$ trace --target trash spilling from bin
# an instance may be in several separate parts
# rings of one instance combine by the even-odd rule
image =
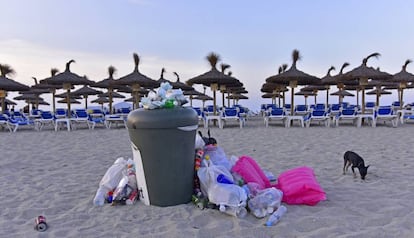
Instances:
[[[171,108],[181,106],[188,102],[183,93],[182,89],[175,89],[167,82],[161,83],[159,88],[154,91],[150,91],[147,96],[141,99],[141,103],[144,109],[148,109]]]
[[[138,197],[138,191],[134,160],[130,159],[126,160],[122,157],[118,157],[115,161],[113,165],[108,169],[99,184],[99,187],[93,200],[93,204],[96,206],[101,206],[106,203],[114,205],[133,205],[137,201]]]
[[[173,90],[169,83],[162,83],[160,88],[149,93],[148,97],[141,100],[144,109],[136,109],[128,115],[127,125],[133,154],[133,159],[118,158],[108,169],[99,183],[99,187],[93,200],[94,205],[101,206],[106,203],[114,205],[134,205],[138,199],[146,205],[153,205],[161,207],[192,203],[199,209],[215,209],[222,213],[238,218],[243,218],[249,214],[259,219],[267,218],[264,226],[274,226],[288,210],[281,202],[291,205],[295,204],[314,205],[326,199],[325,193],[318,183],[312,169],[307,167],[296,168],[283,172],[277,177],[271,172],[262,169],[254,158],[244,155],[227,157],[225,151],[215,138],[211,137],[210,130],[205,137],[199,130],[197,134],[198,122],[197,113],[190,107],[181,107],[187,102],[181,90]]]

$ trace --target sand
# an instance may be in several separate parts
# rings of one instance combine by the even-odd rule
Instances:
[[[286,205],[289,211],[275,227],[264,227],[265,219],[257,219],[251,214],[241,219],[229,216],[212,209],[200,210],[191,203],[163,208],[138,203],[132,206],[113,206],[93,207],[92,201],[100,180],[109,166],[120,156],[127,158],[132,156],[127,130],[119,128],[109,130],[98,127],[94,130],[80,129],[71,132],[46,130],[42,131],[22,130],[15,133],[0,131],[0,183],[2,197],[0,213],[0,237],[377,237],[411,237],[414,232],[414,187],[412,170],[414,166],[413,125],[404,125],[397,128],[380,125],[376,128],[366,127],[359,128],[345,125],[335,129],[316,126],[309,128],[271,126],[265,129],[262,119],[249,120],[245,128],[241,129],[236,125],[222,129],[212,128],[211,133],[217,140],[228,156],[248,155],[256,160],[261,167],[277,175],[286,170],[305,165],[313,168],[320,184],[327,194],[327,199],[314,206],[296,205]],[[354,178],[350,170],[346,175],[342,175],[343,155],[349,149],[361,155],[370,166],[366,180]],[[45,214],[49,227],[46,232],[34,231],[34,217]]]

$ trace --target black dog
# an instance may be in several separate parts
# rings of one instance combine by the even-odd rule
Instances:
[[[352,166],[351,168],[355,178],[356,176],[356,172],[355,174],[354,168],[358,168],[359,171],[362,179],[364,180],[366,175],[367,175],[367,172],[369,165],[365,167],[364,162],[364,160],[356,153],[351,151],[347,151],[344,155],[344,162],[343,175],[348,170],[349,166],[353,165]]]

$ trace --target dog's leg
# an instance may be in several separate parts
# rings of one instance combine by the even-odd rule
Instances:
[[[348,162],[346,158],[344,158],[344,164],[343,171],[343,175],[345,175],[345,173],[348,168],[347,166],[347,162]]]
[[[351,168],[355,179],[357,177],[356,172],[355,174],[354,168],[356,168],[356,165],[355,167],[353,164]]]

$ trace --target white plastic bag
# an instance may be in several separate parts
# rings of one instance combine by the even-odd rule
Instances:
[[[126,173],[127,165],[127,161],[122,157],[118,157],[115,161],[113,165],[109,168],[108,169],[102,178],[99,184],[99,187],[95,196],[93,200],[94,205],[100,206],[104,205],[105,197],[108,193],[110,191],[116,188],[122,178]]]
[[[200,188],[202,192],[205,196],[208,196],[208,192],[209,190],[213,185],[218,183],[217,181],[217,177],[221,174],[222,174],[228,178],[232,179],[233,178],[229,170],[226,168],[222,166],[218,165],[214,165],[210,160],[204,158],[203,163],[204,167],[200,167],[197,173],[200,183]]]
[[[219,175],[223,175],[232,182],[234,182],[232,179],[233,177],[228,169],[220,165],[215,165],[209,160],[203,160],[205,166],[200,168],[197,173],[200,181],[200,187],[203,194],[207,196],[210,202],[211,202],[222,207],[234,207],[232,208],[244,207],[246,206],[247,194],[243,188],[234,184],[226,184],[217,182],[217,178]]]
[[[241,187],[237,185],[233,184],[228,184],[216,183],[211,186],[208,191],[208,197],[209,201],[217,205],[222,206],[238,207],[242,206],[242,207],[246,206],[247,195],[244,189]]]
[[[231,170],[232,166],[229,160],[228,160],[224,151],[221,147],[217,146],[209,145],[207,146],[205,146],[204,150],[205,152],[204,157],[208,156],[211,161],[212,161],[214,165],[219,165],[224,167],[228,170]]]

